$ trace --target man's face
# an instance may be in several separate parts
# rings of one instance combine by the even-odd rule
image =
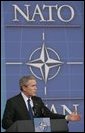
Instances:
[[[37,85],[36,80],[32,79],[34,80],[29,80],[26,85],[27,86],[23,86],[23,91],[26,96],[35,96],[37,91]]]

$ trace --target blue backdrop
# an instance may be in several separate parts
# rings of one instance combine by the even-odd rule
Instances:
[[[17,1],[2,1],[1,4],[1,28],[2,32],[1,41],[1,83],[2,81],[1,88],[1,110],[2,116],[5,106],[6,100],[11,97],[19,93],[20,92],[18,82],[20,78],[24,75],[34,74],[37,78],[38,86],[37,84],[38,90],[37,95],[40,96],[48,107],[50,109],[58,113],[64,114],[69,113],[75,109],[77,109],[77,112],[81,114],[81,120],[78,122],[69,122],[69,128],[70,132],[74,131],[75,132],[84,132],[84,106],[83,102],[84,94],[84,72],[83,67],[84,67],[83,63],[84,45],[83,36],[84,30],[83,32],[84,26],[83,22],[84,16],[83,6],[83,1],[55,1],[21,1],[23,2]],[[53,14],[52,12],[53,18],[57,17],[55,22],[39,22],[40,16],[34,18],[38,19],[34,22],[27,22],[23,17],[18,11],[18,17],[19,21],[16,22],[12,21],[14,19],[14,15],[13,4],[16,4],[26,14],[26,10],[24,4],[30,5],[31,16],[33,13],[37,3],[42,9],[43,4],[48,5],[57,5],[58,3],[58,8],[63,5],[68,5],[72,6],[75,12],[74,19],[68,23],[60,21],[57,15],[58,9],[56,10],[53,9]],[[68,19],[70,13],[69,10],[62,8],[61,13],[63,20],[66,15]],[[49,63],[45,62],[47,64],[41,64],[44,66],[41,70],[39,66],[41,63],[39,60],[41,55],[46,57],[44,61],[48,60]],[[42,10],[45,17],[45,19],[48,14],[47,10]],[[38,62],[35,60],[38,59]],[[47,72],[48,69],[48,74]]]

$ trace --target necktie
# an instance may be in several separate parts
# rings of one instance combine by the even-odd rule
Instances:
[[[30,103],[30,99],[27,100],[28,104],[29,114],[30,114],[31,120],[33,120],[33,116],[32,109]]]

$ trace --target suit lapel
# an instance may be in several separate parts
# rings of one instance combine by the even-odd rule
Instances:
[[[21,94],[19,94],[18,101],[19,106],[22,112],[22,116],[23,114],[27,117],[30,118],[26,105],[24,100]]]

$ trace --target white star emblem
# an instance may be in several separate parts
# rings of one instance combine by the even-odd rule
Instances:
[[[49,126],[44,122],[40,122],[39,126],[41,130],[42,131],[47,130],[45,129]]]
[[[26,63],[26,65],[30,65],[28,66],[33,67],[39,68],[42,76],[42,78],[45,82],[46,83],[48,79],[49,71],[50,69],[54,67],[58,67],[60,70],[60,66],[64,63],[62,62],[61,62],[59,57],[57,54],[58,60],[53,59],[49,57],[48,50],[44,44],[43,43],[41,50],[40,57],[38,59],[32,60]]]

